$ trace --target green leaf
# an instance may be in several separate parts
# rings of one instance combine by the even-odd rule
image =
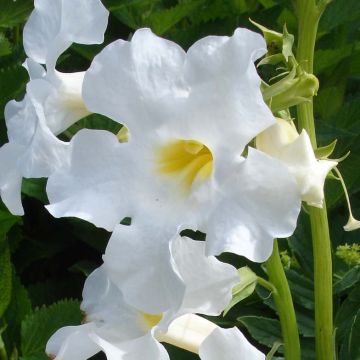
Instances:
[[[314,285],[312,280],[302,274],[301,274],[296,271],[291,269],[285,270],[291,291],[294,303],[302,306],[307,309],[312,310],[314,309],[314,290],[313,292]]]
[[[359,344],[360,338],[360,310],[359,310],[354,318],[352,323],[351,326],[349,337],[349,341],[348,345],[349,349],[349,353],[352,359],[356,360],[360,359],[360,348]]]
[[[248,267],[246,266],[239,269],[238,270],[240,281],[238,284],[236,284],[232,290],[232,299],[230,303],[224,311],[224,317],[228,312],[229,310],[242,300],[246,298],[251,295],[254,291],[257,283],[257,275]]]
[[[36,310],[23,321],[21,327],[21,348],[22,354],[25,358],[31,356],[43,356],[46,344],[51,335],[60,328],[64,326],[74,325],[78,325],[81,323],[82,317],[78,301],[70,300],[64,300],[47,307],[43,307]]]
[[[28,16],[33,8],[33,0],[19,0],[15,1],[5,0],[0,0],[0,10],[1,8],[0,17],[0,28],[9,28],[22,23]]]
[[[28,196],[35,198],[44,204],[48,204],[48,200],[46,192],[46,187],[47,179],[45,178],[35,178],[37,179],[29,178],[23,178],[22,185],[22,190],[21,188],[22,193]]]
[[[343,275],[341,279],[336,280],[333,285],[333,289],[335,295],[353,286],[360,281],[360,266],[354,266],[347,272]]]
[[[21,217],[15,216],[10,213],[1,206],[0,207],[0,243],[1,243],[5,236],[12,227],[21,220]]]
[[[9,41],[2,32],[1,34],[0,32],[0,56],[5,56],[11,54],[11,45]]]
[[[282,342],[282,339],[280,323],[278,320],[259,316],[243,316],[236,319],[243,325],[244,325],[253,338],[257,340],[258,342],[271,348],[275,342]]]
[[[2,317],[9,304],[11,299],[12,283],[12,270],[10,257],[10,253],[8,245],[5,241],[0,247],[0,275],[1,273],[0,280],[0,318]]]
[[[140,2],[127,7],[122,7],[121,10],[115,10],[114,15],[122,22],[133,29],[137,29],[141,27],[150,27],[156,34],[161,35],[173,27],[179,22],[193,13],[206,1],[204,0],[196,0],[192,1],[181,2],[170,8],[158,8],[154,11],[155,4],[149,3],[152,6],[143,6],[148,4],[146,1]]]
[[[4,319],[7,326],[5,334],[6,336],[7,343],[13,345],[15,344],[18,349],[20,346],[20,328],[22,320],[31,312],[31,302],[25,287],[21,284],[19,279],[14,275],[13,279],[11,301],[4,315]]]

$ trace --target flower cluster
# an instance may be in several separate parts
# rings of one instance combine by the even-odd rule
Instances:
[[[302,199],[312,206],[322,206],[324,178],[337,162],[316,159],[306,132],[299,134],[285,119],[276,120],[263,98],[260,79],[254,62],[267,53],[265,39],[258,34],[239,27],[232,36],[209,36],[198,41],[186,52],[173,42],[160,38],[147,29],[137,30],[130,41],[118,40],[105,47],[94,59],[87,72],[63,73],[56,70],[57,59],[72,43],[98,44],[103,42],[108,13],[99,0],[35,0],[35,8],[24,29],[24,46],[28,58],[24,63],[30,78],[23,101],[8,103],[5,114],[9,140],[0,150],[0,187],[2,200],[14,214],[22,214],[21,181],[23,177],[47,177],[48,211],[55,217],[78,217],[113,232],[103,258],[104,264],[90,275],[84,286],[82,309],[86,314],[84,325],[59,329],[48,342],[47,353],[57,360],[86,359],[103,350],[109,359],[169,359],[166,349],[158,342],[167,342],[198,353],[201,359],[239,359],[264,359],[264,355],[251,345],[237,329],[222,329],[195,314],[219,315],[231,301],[231,290],[239,280],[237,269],[214,258],[224,252],[231,252],[261,263],[271,255],[274,238],[289,237],[295,229]],[[118,136],[103,130],[81,130],[67,143],[56,137],[77,121],[91,113],[104,115],[124,126]],[[206,234],[206,241],[200,242],[180,235],[184,229],[198,230]],[[124,218],[131,218],[131,226],[121,224]],[[256,148],[250,146],[256,137]]]

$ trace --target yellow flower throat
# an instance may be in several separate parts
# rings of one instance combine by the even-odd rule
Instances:
[[[213,168],[213,157],[211,151],[203,144],[195,140],[177,140],[166,145],[159,149],[157,163],[159,173],[167,175],[174,175],[179,178],[185,190],[190,191],[192,186],[195,181],[204,180],[211,175]]]

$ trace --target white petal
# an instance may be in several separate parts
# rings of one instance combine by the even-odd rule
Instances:
[[[138,310],[126,304],[120,291],[110,280],[103,266],[102,266],[90,274],[86,280],[83,292],[83,300],[80,308],[85,312],[87,321],[93,322],[99,326],[97,333],[111,341],[125,341],[143,336],[148,331],[142,325]]]
[[[266,53],[266,46],[264,38],[258,34],[248,30],[239,28],[232,37],[224,37],[210,36],[200,40],[190,47],[187,54],[187,62],[184,70],[186,83],[191,90],[187,111],[187,115],[192,123],[191,128],[193,138],[200,140],[213,149],[230,147],[240,153],[248,142],[261,131],[275,122],[273,115],[263,100],[260,88],[261,80],[256,71],[254,60]]]
[[[84,129],[78,132],[72,139],[70,145],[71,160],[48,178],[47,193],[51,205],[46,207],[54,217],[74,216],[89,221],[110,231],[125,217],[130,215],[127,206],[129,200],[125,196],[127,189],[121,187],[121,177],[127,177],[126,168],[122,169],[121,156],[121,147],[127,145],[119,143],[115,135],[105,131],[93,131]]]
[[[28,96],[38,103],[42,104],[46,120],[46,124],[53,134],[58,135],[80,119],[90,114],[86,108],[81,94],[84,72],[74,73],[62,73],[56,72],[56,73],[43,79],[32,80],[27,87]]]
[[[232,287],[239,282],[239,277],[236,268],[228,264],[222,263],[212,256],[205,256],[205,242],[192,240],[188,238],[179,236],[174,239],[171,246],[172,254],[176,267],[186,287],[185,293],[181,309],[181,313],[199,313],[209,315],[219,315],[231,300],[232,294]]]
[[[149,130],[156,122],[171,121],[176,114],[173,109],[180,104],[183,97],[187,95],[187,90],[182,83],[181,71],[185,58],[185,53],[177,44],[160,38],[155,35],[148,29],[141,29],[135,32],[131,42],[119,40],[109,45],[98,55],[94,59],[90,68],[85,75],[83,95],[87,106],[91,111],[103,114],[121,123],[125,123],[130,128],[132,133],[137,131],[140,133],[146,131],[144,126]]]
[[[42,105],[33,101],[29,96],[25,96],[24,100],[19,103],[12,101],[8,103],[5,110],[6,122],[8,130],[9,141],[23,147],[23,150],[17,159],[18,165],[18,171],[25,177],[32,177],[36,178],[49,176],[55,169],[67,161],[67,144],[61,141],[54,136],[46,125],[45,118]]]
[[[108,12],[103,6],[99,0],[35,0],[35,8],[24,28],[24,47],[27,55],[38,63],[47,63],[49,69],[55,67],[58,56],[70,46],[72,42],[83,44],[89,44],[102,43],[104,34],[107,24]]]
[[[168,354],[163,346],[154,339],[152,334],[150,332],[142,337],[125,342],[117,343],[111,343],[100,337],[92,334],[92,337],[102,349],[105,353],[108,360],[169,360]]]
[[[0,194],[2,199],[4,203],[12,214],[17,215],[23,215],[24,212],[21,201],[21,190],[22,176],[18,168],[17,163],[18,157],[22,154],[23,148],[12,143],[7,143],[0,148]]]
[[[27,58],[23,64],[23,66],[28,72],[29,76],[31,80],[38,79],[39,79],[45,76],[46,74],[46,72],[43,66],[32,59],[31,58]]]
[[[70,326],[59,329],[56,333],[51,336],[46,346],[46,353],[55,360],[86,360],[100,351],[101,349],[89,336],[95,329],[93,324],[87,324],[79,326]]]
[[[171,239],[169,235],[161,224],[156,224],[156,218],[154,218],[154,223],[138,224],[129,226],[119,225],[116,227],[111,237],[104,256],[104,263],[110,278],[122,291],[125,299],[128,303],[147,313],[156,314],[161,313],[169,309],[175,309],[179,308],[183,298],[185,290],[184,284],[176,271],[169,249]]]
[[[200,347],[199,355],[202,360],[236,360],[240,359],[253,360],[265,360],[265,355],[258,350],[251,344],[248,341],[236,327],[229,329],[216,328],[204,341]]]
[[[307,132],[304,129],[296,140],[285,147],[279,156],[279,159],[285,163],[289,168],[290,172],[295,176],[301,193],[302,200],[313,206],[322,207],[324,196],[324,185],[325,179],[329,171],[337,165],[337,161],[325,160],[317,160],[316,158]]]
[[[242,152],[245,145],[258,133],[276,121],[263,100],[260,90],[260,80],[253,62],[259,55],[266,52],[265,40],[259,35],[248,30],[238,29],[232,37],[211,37],[201,40],[192,46],[187,54],[174,43],[157,37],[147,29],[141,29],[136,32],[130,43],[120,40],[109,45],[95,58],[85,77],[84,84],[84,98],[87,106],[91,111],[103,114],[127,126],[133,139],[139,137],[138,141],[142,143],[146,135],[166,133],[169,138],[194,139],[202,142],[214,151],[219,148],[229,148],[237,154]]]
[[[223,183],[219,193],[223,195],[218,199],[207,223],[207,254],[216,255],[225,251],[229,251],[246,257],[252,261],[263,262],[272,254],[273,238],[290,236],[296,228],[296,223],[300,208],[300,197],[295,180],[284,165],[280,162],[254,149],[249,148],[248,158],[239,164],[232,177]]]

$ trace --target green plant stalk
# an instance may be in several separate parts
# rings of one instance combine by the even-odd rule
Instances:
[[[315,317],[316,355],[316,360],[329,360],[333,359],[333,306],[332,283],[332,262],[331,245],[326,205],[325,200],[322,209],[310,207],[309,213],[311,226],[314,262]],[[312,74],[313,70],[314,50],[318,25],[322,10],[324,11],[326,4],[323,0],[321,9],[316,5],[314,0],[298,0],[296,4],[297,8],[298,22],[298,37],[297,60],[306,72]],[[307,131],[314,149],[317,147],[315,125],[313,111],[313,101],[298,105],[298,114],[299,126]]]
[[[272,293],[280,320],[281,327],[284,345],[284,349],[285,359],[290,360],[300,360],[300,346],[298,328],[296,320],[296,316],[293,304],[291,293],[281,260],[278,247],[277,241],[275,238],[273,248],[273,253],[266,263],[266,267],[270,282],[275,286],[276,291]]]

